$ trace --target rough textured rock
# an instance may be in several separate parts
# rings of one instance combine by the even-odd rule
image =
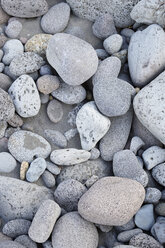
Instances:
[[[14,219],[16,220],[11,220],[4,225],[2,231],[4,234],[12,238],[15,238],[20,235],[27,234],[30,226],[31,225],[31,221],[23,219]]]
[[[160,190],[156,188],[153,188],[149,187],[146,189],[145,202],[146,203],[156,203],[160,200],[161,196],[162,195]]]
[[[82,217],[90,221],[95,223],[104,225],[117,226],[125,224],[129,221],[138,210],[142,204],[145,196],[145,191],[141,184],[133,180],[128,179],[124,178],[114,177],[104,177],[96,182],[80,199],[78,205],[78,211]],[[111,198],[108,197],[111,196]]]
[[[92,46],[88,43],[72,35],[63,33],[58,33],[53,36],[50,40],[48,44],[46,55],[47,55],[47,59],[49,63],[57,72],[64,81],[66,83],[70,85],[79,85],[83,83],[89,79],[96,72],[98,64],[98,58],[96,53]]]
[[[151,236],[144,233],[141,233],[132,237],[129,243],[130,245],[134,245],[135,247],[146,248],[146,247],[149,248],[163,248],[163,246]]]
[[[98,233],[96,227],[91,223],[87,221],[80,217],[80,215],[76,212],[72,212],[66,214],[59,219],[56,224],[52,235],[52,242],[53,248],[61,248],[59,247],[68,248],[78,248],[76,247],[82,248],[86,247],[91,248],[96,248],[98,244]]]
[[[7,121],[11,119],[14,115],[15,111],[15,108],[11,98],[10,97],[7,92],[0,88],[0,121]]]
[[[162,49],[165,45],[165,33],[161,27],[155,24],[153,24],[146,28],[145,30],[136,32],[135,33],[131,38],[131,39],[128,50],[128,61],[130,73],[133,83],[136,86],[143,86],[149,82],[159,74],[164,69],[165,57],[165,51]]]
[[[42,179],[44,183],[45,186],[49,188],[50,188],[54,187],[56,182],[55,179],[54,175],[50,172],[47,170],[46,169],[42,175]]]
[[[10,153],[6,152],[1,152],[0,155],[0,172],[8,173],[14,170],[17,164],[16,161]]]
[[[153,177],[160,185],[165,186],[165,163],[162,163],[156,166],[152,169],[152,175]]]

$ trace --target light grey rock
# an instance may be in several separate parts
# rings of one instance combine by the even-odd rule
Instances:
[[[11,86],[12,82],[11,78],[5,74],[4,73],[0,73],[0,88],[1,88],[6,91],[7,91],[10,86]]]
[[[165,243],[165,238],[164,234],[165,230],[165,218],[161,217],[158,217],[156,222],[153,226],[151,230],[152,235],[161,243],[163,243],[161,244]]]
[[[153,177],[160,185],[165,186],[165,163],[162,163],[156,166],[152,169],[152,175]]]
[[[44,187],[38,186],[36,184],[32,184],[16,179],[9,177],[5,177],[1,176],[0,179],[0,188],[1,202],[0,207],[1,217],[5,220],[7,221],[20,218],[31,220],[36,212],[42,201],[48,199],[53,199],[52,192],[48,189]]]
[[[40,96],[41,104],[45,104],[49,102],[49,95],[47,95],[40,93]]]
[[[51,140],[49,141],[61,148],[63,148],[67,147],[67,140],[65,136],[59,131],[47,129],[44,132],[45,136],[47,140]]]
[[[42,93],[47,95],[48,94],[49,94],[55,90],[59,88],[60,84],[60,82],[58,77],[53,75],[45,75],[40,77],[39,77],[36,83],[37,83],[38,90]]]
[[[141,138],[137,136],[134,136],[131,140],[130,146],[130,150],[136,155],[139,149],[145,145],[145,144]]]
[[[130,221],[129,221],[125,224],[120,226],[116,226],[115,229],[119,232],[127,231],[132,229],[135,228],[134,218],[131,218]]]
[[[98,110],[94,102],[94,100],[83,105],[81,109],[79,111],[76,118],[76,124],[78,131],[80,135],[81,144],[82,148],[86,150],[90,150],[95,147],[95,146],[100,139],[106,134],[110,127],[111,122],[110,121],[107,117],[103,116]]]
[[[32,182],[36,182],[39,178],[44,172],[46,168],[47,165],[45,159],[44,159],[40,157],[38,158],[37,158],[33,161],[32,162],[30,165],[30,166],[26,174],[26,177],[27,181]]]
[[[111,55],[120,51],[121,48],[123,43],[123,39],[121,35],[118,34],[114,34],[108,37],[108,38],[104,40],[103,45],[106,51]]]
[[[159,189],[155,188],[148,187],[147,189],[146,187],[146,193],[144,202],[147,203],[157,203],[161,198],[161,191]]]
[[[53,163],[46,161],[47,165],[47,169],[53,174],[55,175],[59,175],[61,170],[62,169]]]
[[[21,76],[20,75],[32,73],[40,69],[40,68],[44,63],[43,58],[37,54],[33,52],[25,52],[25,53],[15,56],[12,60],[9,67],[10,72],[17,76]]]
[[[103,49],[97,49],[95,50],[99,59],[103,60],[109,57],[109,54]]]
[[[165,134],[164,121],[165,117],[164,112],[164,106],[165,100],[163,92],[164,92],[165,88],[165,83],[164,85],[165,79],[165,72],[163,72],[154,80],[149,84],[146,86],[135,96],[133,104],[134,106],[134,110],[136,115],[140,121],[153,135],[163,143],[165,144]]]
[[[27,234],[30,226],[31,225],[31,221],[23,219],[14,219],[16,220],[11,220],[9,221],[4,225],[2,230],[3,234],[4,234],[12,238],[15,238],[20,235]]]
[[[48,105],[47,108],[47,114],[49,118],[53,123],[57,123],[62,119],[63,115],[63,109],[61,103],[59,101],[54,99],[55,100],[51,100]]]
[[[22,25],[20,21],[16,20],[12,20],[14,21],[9,22],[5,30],[6,35],[10,38],[14,39],[17,38],[20,33],[22,29]]]
[[[88,43],[72,35],[63,33],[58,33],[53,36],[50,40],[48,44],[46,55],[49,63],[57,72],[64,82],[70,85],[79,85],[83,83],[88,80],[92,76],[93,76],[97,69],[98,63],[98,58],[96,53],[92,46]]]
[[[149,231],[154,224],[155,223],[154,214],[153,204],[146,204],[142,206],[136,214],[135,217],[135,222],[136,226],[142,229],[142,230]]]
[[[7,122],[5,121],[0,121],[0,139],[4,137],[5,136],[5,132],[7,128]]]
[[[163,246],[151,236],[144,233],[141,233],[132,237],[129,243],[129,245],[132,245],[136,247],[145,248],[147,247],[152,248],[163,248]]]
[[[5,67],[6,66],[2,63],[0,63],[0,73],[2,73]]]
[[[134,33],[135,33],[134,30],[133,30],[129,28],[125,28],[121,30],[120,35],[121,35],[127,38],[131,38]]]
[[[81,85],[73,86],[67,84],[63,82],[61,82],[58,89],[52,92],[52,96],[64,103],[69,104],[77,104],[83,101],[86,97],[86,91]]]
[[[96,72],[92,79],[93,85],[95,85],[95,83],[98,83],[102,85],[102,82],[104,85],[104,81],[110,80],[109,79],[110,77],[114,77],[117,78],[119,74],[121,67],[121,62],[118,58],[114,57],[109,57],[100,62],[100,63]]]
[[[8,119],[8,124],[13,127],[19,127],[23,125],[23,121],[21,117],[15,113],[13,117],[9,120]]]
[[[84,104],[84,102],[82,102],[78,104],[77,103],[76,107],[73,108],[68,114],[67,121],[71,127],[76,127],[76,119],[78,111],[81,109]]]
[[[67,141],[69,141],[74,137],[75,137],[76,134],[78,134],[78,132],[77,128],[73,128],[71,129],[70,129],[64,133],[65,138],[66,136]]]
[[[6,121],[10,120],[13,117],[15,112],[15,108],[11,98],[7,92],[0,88],[0,121]]]
[[[21,116],[27,118],[27,117],[31,117],[37,115],[40,109],[41,103],[38,91],[36,85],[34,81],[30,76],[26,75],[23,75],[21,76],[13,82],[8,91],[10,96],[12,99],[16,109],[17,113]]]
[[[145,164],[145,167],[149,170],[150,170],[156,166],[157,165],[165,161],[165,149],[162,148],[158,146],[153,146],[149,148],[142,153],[142,157]]]
[[[93,175],[88,179],[87,180],[85,183],[85,185],[88,189],[89,188],[100,178],[96,175]]]
[[[133,113],[132,112],[132,107],[126,114],[122,116],[116,117],[111,118],[111,126],[107,133],[106,134],[101,140],[100,143],[99,148],[101,155],[102,158],[106,161],[112,161],[113,157],[114,154],[119,151],[124,149],[125,146],[130,132],[132,121],[132,117]]]
[[[117,239],[119,242],[129,242],[129,241],[133,236],[143,232],[141,229],[137,228],[135,229],[134,229],[122,232],[118,234]]]
[[[42,17],[41,22],[41,26],[44,32],[47,33],[54,34],[62,32],[66,27],[69,21],[70,15],[70,8],[68,4],[66,3],[58,3],[60,4],[55,4],[54,6],[50,8],[48,12]]]
[[[80,17],[85,18],[92,21],[96,20],[100,15],[106,14],[110,14],[114,16],[114,21],[116,26],[121,28],[130,26],[133,22],[130,16],[130,13],[133,7],[138,1],[136,0],[132,0],[124,2],[124,4],[122,0],[117,1],[113,0],[109,1],[110,0],[97,0],[99,1],[93,0],[86,0],[85,2],[81,0],[77,1],[71,0],[67,0],[73,11],[73,13]]]
[[[5,65],[9,65],[11,61],[12,61],[14,57],[19,55],[23,54],[24,48],[21,42],[22,41],[20,41],[16,39],[10,39],[12,40],[8,40],[3,47],[4,55],[2,59],[2,61]]]
[[[34,3],[33,0],[28,1],[16,0],[14,2],[11,0],[2,0],[1,5],[4,11],[8,14],[12,16],[20,17],[25,18],[31,18],[43,15],[44,14],[48,11],[48,5],[46,0],[36,0]]]
[[[145,85],[158,75],[164,68],[165,55],[165,51],[162,50],[165,45],[165,33],[161,27],[155,24],[148,26],[145,30],[135,32],[131,39],[128,50],[128,61],[130,73],[133,83],[136,86],[140,86],[140,87]]]
[[[148,24],[156,23],[163,27],[165,27],[165,16],[164,14],[165,4],[163,0],[153,0],[155,1],[149,0],[142,0],[135,5],[130,14],[131,18],[137,22],[137,23],[141,23]]]
[[[38,243],[44,243],[49,237],[57,220],[61,213],[61,209],[57,203],[51,200],[46,200],[41,204],[34,217],[28,232],[30,238],[34,241]]]
[[[126,113],[129,109],[131,104],[131,97],[135,92],[135,91],[132,85],[125,81],[114,77],[109,77],[111,78],[106,78],[106,80],[102,81],[101,85],[100,86],[100,82],[97,81],[94,85],[93,92],[95,102],[100,112],[107,116],[112,117],[120,116],[126,114]]]
[[[63,245],[63,248],[78,248],[76,247],[82,248],[86,247],[91,248],[97,248],[98,242],[98,233],[96,227],[91,223],[87,221],[80,217],[80,215],[76,212],[72,212],[66,214],[59,219],[56,224],[52,235],[52,242],[53,248],[59,248]]]
[[[14,241],[3,241],[1,242],[0,243],[0,248],[26,248],[26,247],[19,243]]]
[[[52,173],[51,173],[47,170],[46,169],[42,175],[42,179],[46,187],[50,188],[54,187],[56,182],[55,179],[55,178]]]
[[[137,182],[133,180],[124,178],[114,177],[104,177],[96,182],[95,184],[91,186],[89,190],[80,198],[78,205],[78,211],[81,216],[89,221],[99,224],[105,225],[116,226],[122,225],[127,223],[133,216],[138,210],[142,204],[145,196],[145,192],[143,186]],[[111,200],[109,202],[109,196],[111,196]]]
[[[165,216],[165,202],[160,202],[156,205],[155,210],[156,213],[158,214],[156,215]]]
[[[33,248],[37,248],[37,244],[33,241],[30,239],[28,235],[21,235],[17,237],[14,241],[19,243],[23,245],[27,248],[30,248],[28,247]]]
[[[99,149],[98,149],[94,147],[95,148],[92,148],[90,152],[91,154],[90,160],[94,160],[99,158],[100,154],[100,153]]]
[[[14,170],[17,164],[16,161],[10,153],[6,152],[1,152],[0,155],[0,172],[7,173],[9,173]]]
[[[69,148],[67,149],[63,149],[55,150],[51,153],[50,157],[51,161],[58,165],[64,166],[68,166],[81,163],[87,161],[90,157],[90,152],[84,150],[80,150],[73,148]]]
[[[109,37],[109,36],[117,33],[114,23],[113,16],[110,14],[104,14],[106,15],[102,15],[98,17],[92,27],[93,32],[95,36],[101,39],[105,39],[105,38]]]
[[[83,184],[76,180],[72,179],[68,179],[60,183],[56,189],[54,193],[55,201],[59,204],[61,208],[64,208],[67,212],[76,211],[77,211],[78,202],[80,198],[87,190],[87,189]]]
[[[51,150],[50,144],[42,137],[37,134],[27,131],[20,130],[12,134],[9,139],[8,144],[8,148],[11,154],[20,162],[26,161],[28,162],[32,162],[34,157],[41,157],[46,158],[50,154]]]
[[[148,178],[147,174],[139,165],[139,163],[135,155],[132,151],[128,150],[122,150],[124,151],[120,151],[114,154],[113,161],[113,171],[114,175],[120,177],[129,178],[137,181],[143,185],[145,187],[147,186],[148,182]]]

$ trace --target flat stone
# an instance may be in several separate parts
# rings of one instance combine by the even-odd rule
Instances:
[[[14,21],[9,22],[5,29],[5,32],[8,37],[13,39],[18,37],[22,29],[22,25],[20,21],[16,20],[12,20]]]
[[[23,245],[18,243],[19,242],[11,241],[4,241],[0,242],[0,248],[27,248]]]
[[[62,32],[67,26],[68,22],[69,22],[70,14],[70,6],[66,3],[58,3],[60,4],[55,4],[54,6],[50,8],[48,12],[42,17],[41,22],[41,26],[44,32],[47,33],[54,34]]]
[[[111,55],[120,51],[121,48],[123,43],[123,39],[121,35],[117,34],[114,34],[110,36],[104,40],[103,45],[106,51]]]
[[[63,115],[63,109],[61,103],[59,101],[54,99],[55,100],[51,100],[48,105],[47,108],[47,114],[49,118],[53,123],[57,123],[62,119]]]
[[[31,225],[28,232],[30,238],[34,241],[38,243],[42,243],[46,241],[49,237],[57,220],[61,213],[61,209],[57,203],[51,200],[46,200],[41,204],[34,217]]]
[[[160,190],[156,188],[152,188],[150,187],[146,188],[146,190],[145,201],[144,199],[145,203],[156,203],[161,199],[161,195],[162,195]]]
[[[14,133],[10,136],[8,143],[8,148],[11,154],[20,162],[26,161],[28,162],[32,162],[34,157],[41,157],[46,158],[50,154],[51,150],[50,144],[42,137],[37,134],[33,133],[29,131],[25,131],[21,130]]]
[[[160,73],[164,69],[165,57],[165,50],[164,52],[163,48],[165,45],[165,33],[161,27],[155,24],[153,24],[146,28],[145,30],[136,32],[135,33],[132,37],[129,45],[128,52],[128,61],[130,73],[133,83],[136,86],[140,86],[140,87],[145,85],[148,83]]]
[[[137,228],[134,229],[122,232],[118,234],[117,239],[119,242],[129,242],[129,241],[133,236],[143,232],[141,229]]]
[[[48,11],[48,5],[46,0],[36,0],[34,3],[33,0],[28,1],[16,0],[14,2],[10,0],[2,0],[1,5],[5,12],[10,15],[13,16],[25,18],[31,18],[43,15],[44,14]]]
[[[51,153],[50,157],[51,161],[58,165],[64,166],[68,166],[80,163],[87,161],[90,157],[90,152],[84,150],[80,150],[73,148],[69,148],[67,149],[63,149],[55,150]]]
[[[76,247],[82,248],[86,247],[91,248],[97,248],[98,242],[98,233],[96,227],[91,223],[87,221],[80,217],[80,215],[76,212],[72,212],[66,214],[59,219],[56,224],[54,230],[52,234],[52,242],[53,248],[59,248],[63,245],[63,248],[78,248]]]
[[[15,112],[15,108],[11,98],[7,92],[0,88],[0,121],[6,121],[10,120],[13,117]]]
[[[12,238],[15,238],[20,235],[27,234],[30,226],[31,225],[31,221],[23,219],[14,219],[16,220],[11,220],[4,225],[2,231],[4,234]]]
[[[0,188],[1,202],[0,207],[1,217],[5,220],[7,221],[15,219],[23,218],[29,220],[31,220],[36,212],[42,201],[48,199],[53,199],[52,192],[48,189],[44,187],[38,186],[35,184],[29,183],[16,179],[8,177],[5,177],[1,176],[0,179]]]
[[[15,106],[17,112],[20,116],[25,117],[25,118],[34,116],[38,114],[41,105],[40,98],[36,85],[34,81],[30,76],[26,75],[22,75],[12,83],[12,84],[8,91],[10,96],[12,99]]]
[[[86,97],[86,90],[81,85],[73,86],[67,84],[63,82],[62,81],[59,85],[59,88],[55,90],[52,92],[52,96],[59,100],[60,101],[67,104],[77,104],[83,101]]]
[[[67,147],[67,140],[65,136],[59,131],[54,130],[46,129],[44,132],[46,139],[51,142],[57,146],[61,148],[63,148]]]
[[[50,65],[56,70],[59,75],[64,81],[66,83],[70,85],[79,85],[83,83],[88,80],[92,76],[93,76],[97,69],[98,63],[98,58],[96,53],[92,46],[87,42],[72,35],[63,33],[58,33],[53,36],[50,40],[48,44],[46,55],[47,55],[47,59]]]
[[[13,58],[13,59],[10,64],[9,68],[10,72],[17,76],[24,74],[32,73],[40,69],[40,68],[44,63],[42,57],[37,54],[33,52],[26,52],[24,53],[19,55]]]
[[[9,173],[14,170],[17,164],[16,161],[10,153],[6,152],[1,152],[0,155],[0,172],[7,173]]]
[[[21,235],[17,237],[14,241],[19,243],[20,244],[21,244],[28,248],[28,247],[33,248],[37,248],[37,244],[33,241],[30,239],[28,235]]]
[[[132,237],[129,243],[130,245],[134,245],[135,247],[146,248],[146,247],[151,248],[163,248],[163,246],[151,236],[144,233],[141,233]]]
[[[136,214],[135,217],[135,222],[136,226],[142,229],[142,230],[149,231],[154,224],[155,223],[154,214],[153,204],[146,204],[142,206]]]
[[[27,181],[32,182],[36,182],[39,178],[44,172],[46,168],[47,165],[45,160],[43,158],[39,157],[32,161],[32,163],[31,163],[29,168],[26,174],[26,177]]]
[[[110,127],[111,122],[110,121],[107,117],[103,116],[98,110],[94,102],[94,100],[83,105],[81,109],[79,111],[76,118],[76,124],[78,131],[80,135],[81,144],[82,148],[86,150],[90,150],[95,147],[95,146],[100,139],[106,134]]]
[[[47,170],[46,169],[42,175],[42,179],[44,183],[45,186],[49,188],[50,188],[54,187],[56,182],[55,179],[54,175],[50,172]]]
[[[91,186],[89,190],[80,198],[78,205],[78,211],[82,217],[86,219],[91,222],[104,225],[117,226],[125,224],[129,221],[138,210],[142,204],[145,196],[145,191],[141,184],[133,180],[124,178],[114,177],[104,177],[96,182],[95,184]]]
[[[150,170],[156,166],[157,165],[164,162],[165,160],[165,149],[162,148],[158,146],[152,146],[146,150],[142,153],[142,157],[145,164],[145,167],[149,170]]]
[[[137,136],[134,136],[131,140],[130,146],[130,150],[136,155],[139,149],[145,145],[145,144],[141,138]]]
[[[37,86],[39,91],[44,94],[49,94],[58,89],[60,85],[60,82],[57,76],[51,75],[45,75],[43,76],[38,78],[37,82]]]

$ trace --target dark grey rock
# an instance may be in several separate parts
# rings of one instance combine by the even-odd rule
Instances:
[[[33,241],[30,239],[28,235],[20,235],[22,236],[18,236],[14,241],[15,241],[23,245],[27,248],[37,248],[37,244]]]
[[[42,175],[42,179],[46,187],[50,188],[54,187],[56,182],[55,179],[54,175],[48,171],[46,169]]]
[[[163,246],[151,236],[144,233],[141,233],[132,237],[129,243],[129,245],[132,245],[136,247],[144,248],[148,247],[149,248],[163,248]]]
[[[161,198],[161,191],[159,189],[155,188],[148,187],[147,189],[146,187],[146,193],[145,198],[144,202],[145,200],[145,203],[157,203]]]
[[[3,234],[4,234],[12,238],[15,238],[20,235],[28,234],[28,231],[31,224],[31,221],[23,219],[14,219],[16,220],[12,220],[8,222],[4,225],[2,230]]]

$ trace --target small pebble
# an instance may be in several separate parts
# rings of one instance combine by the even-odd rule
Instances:
[[[47,240],[49,241],[47,241],[43,243],[42,242],[42,247],[45,248],[53,248],[51,241]]]
[[[14,39],[18,37],[22,29],[22,25],[21,22],[17,21],[19,20],[14,20],[10,22],[9,22],[6,28],[5,27],[5,32],[8,37]]]
[[[9,120],[8,119],[8,124],[12,126],[13,127],[21,127],[23,125],[23,121],[21,117],[15,113],[13,117]]]
[[[147,189],[146,187],[146,193],[145,198],[144,202],[145,200],[145,203],[157,203],[161,198],[161,191],[159,189],[155,188],[148,187]]]
[[[151,170],[153,168],[157,165],[165,161],[165,149],[162,148],[157,146],[152,146],[148,148],[148,149],[143,152],[142,156],[145,166],[147,170]]]
[[[129,245],[132,245],[136,247],[144,248],[148,247],[149,248],[163,248],[159,242],[157,241],[151,236],[144,233],[139,233],[141,234],[138,234],[132,237],[129,243]]]
[[[156,166],[152,169],[152,175],[153,177],[160,185],[165,186],[165,163],[161,163],[163,164],[160,164]]]
[[[121,36],[118,34],[114,34],[110,36],[104,40],[103,45],[106,51],[111,55],[120,51],[121,48],[123,43],[123,39],[122,36]]]
[[[38,78],[37,83],[36,81],[38,89],[41,93],[48,95],[46,94],[49,94],[55,90],[59,88],[60,84],[59,78],[57,76],[49,75],[45,75],[43,76]]]
[[[158,214],[156,215],[165,216],[165,202],[160,202],[156,205],[155,210],[156,213]]]
[[[39,157],[40,158],[37,158],[31,163],[29,168],[26,174],[26,177],[27,181],[32,182],[36,182],[39,178],[44,172],[46,168],[47,165],[45,160],[43,158]]]
[[[100,153],[99,149],[95,148],[92,148],[90,152],[91,154],[90,160],[94,160],[98,158],[99,158],[100,154]]]
[[[48,171],[46,169],[42,175],[42,179],[46,187],[50,188],[54,187],[56,182],[55,181],[55,177],[52,175],[53,174]]]
[[[88,179],[87,180],[85,183],[85,185],[88,189],[89,188],[100,178],[96,175],[93,175]]]
[[[0,63],[0,73],[2,73],[5,67],[6,66],[2,63]]]
[[[41,104],[45,104],[49,102],[49,95],[47,95],[40,93],[40,96]]]
[[[41,67],[39,71],[41,76],[48,75],[52,75],[52,73],[53,75],[51,66],[46,64],[46,65],[41,66]]]
[[[134,136],[131,140],[130,146],[130,150],[135,153],[136,156],[138,150],[145,145],[145,144],[141,138],[137,136]]]
[[[55,145],[56,145],[61,148],[63,148],[67,147],[67,140],[65,136],[60,132],[55,130],[46,129],[45,131],[44,129],[44,133],[47,140]]]
[[[14,170],[17,165],[17,163],[13,156],[10,153],[6,152],[1,152],[0,155],[0,172],[3,173],[9,173]]]
[[[121,232],[131,230],[134,228],[135,228],[134,218],[131,218],[130,221],[129,221],[125,224],[121,226],[116,226],[115,229],[119,232]]]
[[[0,139],[4,137],[6,132],[7,126],[7,122],[5,121],[0,121]]]
[[[57,123],[62,119],[63,115],[63,110],[62,106],[60,102],[56,100],[51,100],[48,105],[47,108],[47,113],[49,118],[53,123]]]
[[[152,235],[162,244],[164,244],[165,242],[165,234],[164,236],[165,230],[165,218],[163,217],[158,217],[155,224],[153,226],[151,230]]]
[[[61,170],[61,168],[54,164],[54,163],[46,161],[47,165],[47,170],[49,170],[52,174],[57,175],[59,175]]]
[[[24,160],[21,164],[20,171],[20,178],[21,180],[25,180],[26,176],[26,173],[29,167],[29,163],[25,161]]]
[[[96,49],[96,52],[99,59],[103,60],[109,57],[109,54],[103,49]]]
[[[64,133],[65,138],[66,136],[67,141],[69,141],[74,137],[75,137],[76,134],[78,134],[78,132],[77,128],[73,128],[75,129],[70,129]]]
[[[16,220],[12,220],[6,223],[3,227],[2,232],[6,235],[12,238],[15,238],[20,235],[27,234],[30,226],[31,225],[31,221],[23,219],[14,219]]]
[[[123,242],[129,242],[130,240],[133,236],[143,232],[141,229],[137,228],[135,229],[134,229],[122,232],[118,234],[117,239],[118,241]]]
[[[37,248],[37,244],[33,241],[30,239],[28,235],[21,235],[17,237],[14,241],[15,241],[23,245],[27,248]]]
[[[12,83],[12,81],[10,77],[3,73],[0,73],[0,88],[1,88],[6,91],[8,91],[8,90]]]

